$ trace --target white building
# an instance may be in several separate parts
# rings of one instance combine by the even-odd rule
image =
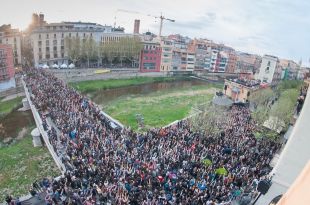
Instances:
[[[187,52],[187,61],[186,70],[191,71],[193,71],[195,67],[195,53],[189,52]]]
[[[210,53],[209,51],[209,54],[206,59],[206,68],[209,70],[214,72],[216,70],[216,66],[219,53],[220,52],[216,49],[212,49]]]
[[[163,71],[168,71],[172,70],[172,55],[173,45],[172,47],[173,42],[170,40],[162,38],[161,42],[162,52],[161,57],[160,70]]]
[[[219,59],[216,67],[216,71],[221,72],[226,72],[226,68],[228,63],[229,56],[228,58],[228,53],[224,52],[226,51],[221,51],[219,54]]]
[[[0,26],[0,44],[4,44],[9,45],[12,47],[13,51],[13,57],[14,65],[20,65],[22,64],[21,47],[22,36],[21,32],[17,29],[12,29],[10,24],[6,25],[4,25]]]
[[[97,42],[107,43],[113,41],[119,41],[123,37],[133,36],[130,34],[125,34],[124,29],[120,28],[112,28],[112,26],[103,26],[99,24],[94,23],[76,22],[63,22],[59,23],[52,23],[46,24],[39,26],[32,30],[31,35],[31,41],[33,49],[34,59],[35,66],[46,64],[50,66],[54,64],[60,65],[64,63],[68,65],[68,55],[65,46],[65,38],[78,37],[82,39],[93,38]]]
[[[260,82],[265,82],[270,84],[274,84],[278,82],[281,78],[281,66],[278,65],[279,60],[277,57],[269,55],[264,55],[262,59],[261,65],[259,69],[259,73],[256,75],[256,79],[262,81]]]

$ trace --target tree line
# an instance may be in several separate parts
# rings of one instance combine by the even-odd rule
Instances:
[[[260,133],[264,136],[275,139],[279,136],[276,132],[264,128],[264,123],[269,119],[271,119],[270,124],[273,130],[275,130],[281,127],[283,132],[287,131],[289,125],[292,121],[296,108],[296,104],[300,89],[303,85],[302,81],[287,81],[281,81],[276,87],[272,88],[261,89],[250,96],[249,100],[251,105],[250,106],[252,111],[251,116],[256,123]],[[199,132],[205,136],[213,136],[219,134],[218,124],[224,121],[227,111],[225,108],[208,104],[197,105],[192,108],[190,115],[190,123],[191,127],[194,131]]]
[[[94,39],[90,37],[81,39],[80,37],[67,37],[65,40],[65,46],[68,57],[70,61],[77,66],[84,65],[88,67],[92,64],[96,64],[98,66],[102,65],[109,66],[117,65],[124,66],[129,66],[134,67],[135,62],[139,61],[139,55],[143,45],[138,37],[124,37],[117,41],[113,41],[105,43],[101,42],[97,43]]]
[[[283,128],[283,132],[287,130],[288,126],[292,121],[296,108],[297,99],[299,95],[299,91],[303,83],[302,81],[292,80],[293,81],[286,80],[280,82],[274,89],[268,88],[255,93],[255,95],[251,95],[249,100],[253,104],[254,110],[251,114],[258,125],[263,126],[264,122],[269,119],[273,119],[270,122],[274,130],[281,127]]]

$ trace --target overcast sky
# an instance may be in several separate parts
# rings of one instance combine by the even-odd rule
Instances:
[[[281,58],[293,59],[298,62],[302,58],[304,65],[309,65],[310,49],[310,0],[129,0],[11,0],[0,0],[0,24],[6,24],[11,23],[14,27],[25,29],[31,20],[31,14],[34,12],[44,12],[47,22],[74,21],[80,21],[93,22],[101,24],[113,25],[116,16],[116,24],[125,27],[125,32],[133,32],[133,25],[134,19],[141,19],[140,31],[144,32],[148,30],[157,34],[159,30],[159,21],[152,17],[147,16],[147,14],[157,16],[161,13],[168,18],[175,19],[176,23],[168,22],[164,22],[163,33],[165,35],[177,33],[191,37],[201,37],[210,39],[220,43],[224,43],[238,50],[262,55],[266,53],[275,55]],[[124,9],[141,13],[136,14],[121,12],[117,12],[118,9]]]

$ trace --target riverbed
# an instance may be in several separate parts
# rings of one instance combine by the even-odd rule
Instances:
[[[34,120],[32,114],[30,110],[26,111],[19,111],[16,109],[10,113],[2,118],[0,120],[0,142],[8,138],[16,138],[18,134],[23,128],[27,128],[33,125],[34,124]]]
[[[137,95],[141,96],[160,91],[163,91],[176,88],[177,89],[184,88],[184,89],[199,85],[209,85],[209,83],[199,80],[185,80],[184,79],[180,80],[163,82],[156,82],[145,84],[131,86],[115,88],[111,89],[100,90],[92,94],[91,97],[93,101],[100,105],[104,105],[109,103],[112,101],[117,99],[121,97],[123,98],[127,96]]]

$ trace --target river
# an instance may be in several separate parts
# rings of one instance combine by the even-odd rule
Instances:
[[[18,133],[18,132],[22,130],[22,128],[26,128],[32,125],[34,125],[34,120],[31,111],[23,111],[25,112],[15,110],[13,111],[4,117],[0,119],[0,142],[4,140],[6,138],[13,138],[17,137]]]
[[[120,97],[124,97],[132,95],[145,95],[153,92],[171,89],[176,88],[188,88],[195,85],[208,85],[208,83],[200,80],[175,80],[177,81],[157,82],[152,83],[137,85],[124,87],[109,89],[104,90],[100,90],[92,94],[92,100],[98,104],[98,105],[102,104],[106,104]]]
[[[92,98],[97,104],[106,104],[120,97],[132,95],[145,95],[153,92],[171,89],[176,88],[188,88],[195,85],[207,85],[208,83],[203,81],[197,80],[176,80],[178,81],[157,82],[139,85],[116,88],[97,91]],[[13,138],[17,137],[18,133],[22,128],[27,127],[34,125],[34,120],[31,111],[22,112],[15,110],[0,120],[0,142],[7,138]]]

